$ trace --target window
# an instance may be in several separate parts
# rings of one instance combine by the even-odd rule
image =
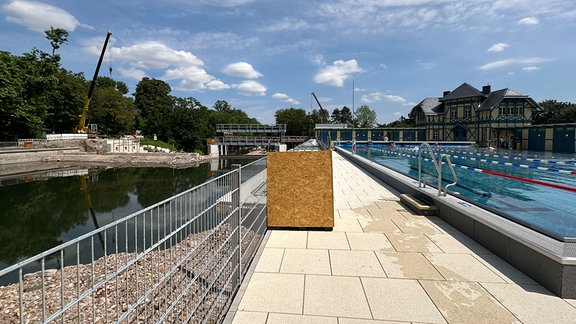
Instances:
[[[457,119],[458,117],[458,113],[457,106],[453,106],[452,108],[451,106],[450,113],[450,118],[453,119]]]
[[[432,139],[433,141],[437,141],[439,136],[438,136],[439,134],[438,129],[433,129],[432,132]]]
[[[464,111],[464,117],[472,117],[472,106],[473,105],[469,104],[465,106]]]

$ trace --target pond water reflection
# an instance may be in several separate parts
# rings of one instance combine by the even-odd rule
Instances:
[[[254,160],[220,160],[217,164],[203,163],[196,167],[182,169],[162,168],[102,168],[80,169],[21,176],[10,181],[2,181],[0,188],[0,269],[5,268],[25,258],[30,257],[95,229],[202,183],[228,169],[235,163],[246,164]]]

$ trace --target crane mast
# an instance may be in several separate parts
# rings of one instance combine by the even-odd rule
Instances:
[[[88,133],[88,128],[86,124],[87,115],[92,95],[95,85],[99,72],[103,59],[106,49],[107,45],[111,35],[111,31],[108,31],[97,65],[85,102],[79,122],[76,128],[76,133]]]

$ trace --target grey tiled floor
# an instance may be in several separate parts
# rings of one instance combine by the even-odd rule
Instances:
[[[260,257],[253,263],[250,273],[236,298],[227,320],[235,324],[248,323],[324,323],[339,324],[386,323],[576,323],[576,300],[561,299],[438,218],[413,215],[400,203],[396,192],[363,172],[333,151],[335,228],[331,232],[274,230],[269,231]]]

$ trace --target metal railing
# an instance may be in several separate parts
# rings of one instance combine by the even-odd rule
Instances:
[[[426,187],[426,181],[431,179],[422,179],[422,152],[425,147],[428,150],[430,157],[431,162],[433,163],[435,168],[437,172],[437,180],[438,196],[446,195],[449,187],[456,185],[458,179],[455,173],[455,171],[449,155],[443,153],[437,161],[433,150],[429,143],[424,142],[419,146],[418,151],[418,181],[419,187]],[[442,185],[442,166],[443,160],[446,160],[446,163],[449,167],[453,177],[454,182],[449,184],[444,187]]]
[[[0,323],[173,323],[216,323],[222,321],[260,244],[266,231],[266,162],[265,157],[242,167],[238,165],[231,171],[154,205],[0,271],[0,279],[14,278],[13,283],[0,288]]]

